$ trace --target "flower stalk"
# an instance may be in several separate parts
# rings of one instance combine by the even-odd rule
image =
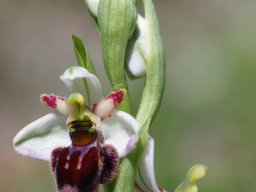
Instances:
[[[115,192],[121,191],[128,192],[132,192],[134,188],[134,182],[137,171],[139,167],[141,155],[147,144],[149,135],[148,134],[148,130],[155,116],[160,105],[164,88],[165,76],[165,64],[164,53],[159,28],[156,12],[153,4],[151,0],[143,0],[144,7],[146,24],[147,24],[148,34],[150,44],[149,47],[149,57],[147,60],[147,64],[145,84],[141,101],[139,109],[136,118],[139,123],[141,127],[140,135],[140,139],[137,147],[133,153],[126,159],[122,163],[120,167],[115,189]]]
[[[142,126],[149,118],[153,120],[160,106],[162,99],[165,83],[165,59],[163,46],[159,28],[159,25],[155,8],[153,4],[152,0],[143,0],[144,5],[145,17],[146,22],[148,26],[148,41],[150,42],[149,47],[149,58],[147,59],[147,63],[146,76],[145,85],[139,109],[136,118],[139,122]]]

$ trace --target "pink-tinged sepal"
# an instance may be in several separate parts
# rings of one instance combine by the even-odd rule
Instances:
[[[93,105],[93,110],[92,108],[93,113],[100,117],[102,120],[107,117],[111,116],[111,114],[114,108],[121,104],[125,97],[126,93],[125,89],[119,89],[119,90],[115,92],[111,92],[108,96],[104,98],[98,103]]]
[[[54,109],[61,114],[67,116],[71,113],[73,109],[67,103],[67,98],[59,96],[52,94],[42,94],[40,97],[40,99],[41,103]]]

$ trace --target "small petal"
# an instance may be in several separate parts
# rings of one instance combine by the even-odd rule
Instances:
[[[40,99],[41,103],[50,107],[54,109],[61,114],[68,116],[72,111],[72,107],[70,107],[67,103],[67,99],[65,97],[61,97],[53,94],[48,95],[46,94],[42,94],[40,97]]]
[[[103,97],[100,83],[97,77],[94,75],[88,72],[89,71],[84,68],[79,66],[75,66],[68,68],[60,78],[66,85],[70,90],[73,93],[77,92],[82,94],[83,96],[89,100],[91,104],[95,104],[96,103]],[[87,98],[85,94],[86,91],[84,81],[86,78],[86,83],[90,92],[88,93]]]
[[[108,96],[103,99],[98,103],[94,105],[92,110],[94,114],[95,114],[101,118],[102,120],[107,117],[111,115],[111,113],[114,109],[116,107],[122,102],[125,96],[126,92],[124,89],[121,89],[115,92],[111,92]]]
[[[102,121],[100,128],[102,131],[105,139],[105,143],[114,146],[117,150],[119,157],[123,157],[127,155],[130,151],[134,149],[137,139],[138,139],[139,125],[135,118],[134,118],[126,112],[114,110],[110,118],[107,118]]]
[[[93,16],[97,17],[97,13],[99,2],[101,0],[85,0],[85,1],[87,5],[89,10]]]
[[[66,128],[65,121],[64,117],[58,114],[54,113],[50,113],[46,115],[31,123],[25,127],[17,134],[13,140],[14,149],[19,153],[23,155],[38,159],[43,160],[49,161],[51,154],[52,150],[59,147],[65,147],[70,145],[70,139]]]
[[[152,137],[150,137],[148,141],[147,147],[145,149],[143,153],[136,178],[136,182],[143,191],[148,192],[148,191],[153,192],[161,192],[156,182],[154,167],[154,141]]]

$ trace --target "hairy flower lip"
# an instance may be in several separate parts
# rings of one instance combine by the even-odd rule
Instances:
[[[84,146],[76,146],[72,145],[68,147],[64,148],[59,148],[55,149],[52,153],[51,160],[51,166],[56,179],[56,182],[58,190],[62,191],[65,186],[69,185],[75,187],[80,191],[97,191],[98,187],[99,187],[100,177],[102,170],[101,164],[102,158],[100,154],[100,148],[92,143]]]

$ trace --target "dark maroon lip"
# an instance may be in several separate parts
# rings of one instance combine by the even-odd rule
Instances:
[[[51,160],[51,164],[54,175],[55,175],[57,187],[60,192],[68,191],[72,192],[72,190],[76,192],[98,192],[99,188],[99,184],[103,184],[112,181],[115,177],[117,173],[119,165],[119,160],[118,155],[116,150],[113,146],[109,145],[98,145],[91,144],[84,146],[76,146],[72,145],[68,147],[64,148],[59,148],[55,149],[52,153]]]
[[[53,162],[56,161],[53,168],[56,179],[57,186],[59,191],[62,191],[67,188],[74,189],[78,192],[94,192],[98,191],[99,184],[100,180],[100,176],[102,168],[101,163],[101,158],[99,150],[96,146],[89,145],[85,146],[72,146],[65,148],[61,148],[54,150],[52,154],[53,158]]]

